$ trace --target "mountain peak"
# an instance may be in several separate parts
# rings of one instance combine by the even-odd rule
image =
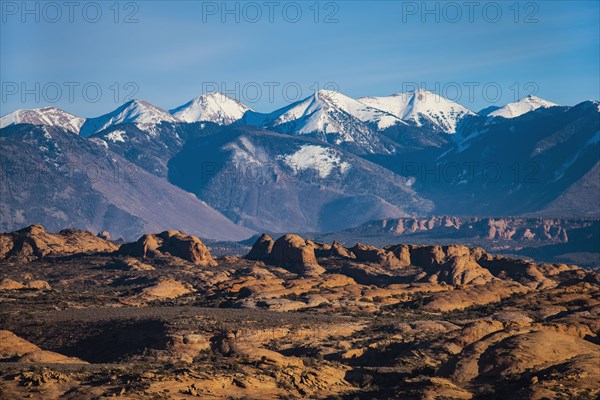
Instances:
[[[119,110],[129,110],[133,111],[134,110],[141,113],[166,114],[167,115],[169,114],[161,108],[141,99],[133,99],[128,101],[116,109]],[[174,118],[166,116],[166,118],[171,120]]]
[[[364,97],[357,100],[372,107],[382,110],[404,121],[409,122],[417,126],[428,125],[447,133],[455,133],[459,121],[467,115],[474,115],[474,113],[466,108],[437,94],[421,88],[412,91],[394,94],[390,96],[380,97]]]
[[[347,145],[367,153],[372,152],[374,148],[383,148],[381,141],[377,135],[373,132],[373,128],[380,130],[396,124],[404,124],[398,118],[384,111],[371,107],[337,91],[322,89],[306,98],[268,114],[250,113],[243,119],[248,125],[271,129],[284,133],[299,135],[311,135],[330,143]]]
[[[15,124],[29,124],[38,125],[59,126],[73,132],[78,133],[85,120],[81,118],[55,107],[50,106],[34,109],[17,110],[0,118],[0,129]]]
[[[539,108],[547,108],[557,106],[559,105],[532,95],[529,95],[515,102],[509,103],[502,107],[490,113],[489,116],[494,117],[514,118],[535,110]]]
[[[228,125],[242,118],[244,114],[252,109],[241,102],[226,95],[221,92],[211,92],[198,96],[187,103],[170,111],[171,115],[185,122],[193,122],[206,121],[224,125]]]
[[[142,127],[149,127],[164,122],[178,122],[179,120],[164,110],[146,101],[138,99],[132,99],[123,104],[113,111],[99,117],[87,119],[81,128],[80,134],[85,137],[90,136],[107,128],[114,125],[126,123],[133,123]]]
[[[532,95],[529,95],[519,100],[518,102],[534,102],[539,103],[556,105],[556,104],[545,100],[536,96]]]
[[[320,89],[311,96],[303,101],[313,101],[335,107],[339,107],[345,111],[349,104],[356,103],[356,100],[340,92],[332,90],[324,89]]]
[[[326,98],[338,97],[339,96],[348,97],[340,92],[328,89],[319,89],[314,95],[315,97]]]

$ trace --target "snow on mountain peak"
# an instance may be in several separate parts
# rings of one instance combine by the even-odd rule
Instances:
[[[349,163],[341,160],[340,156],[337,151],[331,148],[315,145],[304,145],[294,153],[277,157],[280,159],[293,170],[296,174],[302,171],[310,169],[316,171],[319,175],[319,177],[324,179],[330,175],[334,169],[339,169],[340,173],[345,173],[351,167]]]
[[[467,115],[474,115],[474,113],[461,105],[434,93],[423,89],[416,90],[402,93],[397,93],[390,96],[382,97],[367,97],[359,98],[358,101],[370,106],[384,111],[397,117],[404,121],[412,123],[418,126],[431,125],[447,133],[455,133],[458,122]]]
[[[0,118],[0,129],[11,125],[24,123],[36,125],[41,125],[58,126],[76,133],[78,133],[85,120],[55,107],[43,107],[43,108],[20,110],[15,111]]]
[[[241,122],[247,125],[293,135],[308,135],[332,144],[343,145],[356,151],[370,153],[377,151],[386,152],[390,151],[382,139],[375,131],[384,129],[395,124],[405,124],[400,119],[384,111],[373,108],[337,91],[321,89],[306,98],[269,113],[247,112]]]
[[[535,96],[530,95],[516,102],[506,104],[506,105],[494,111],[489,114],[490,117],[495,117],[514,118],[539,108],[546,108],[553,107],[558,105]]]
[[[136,99],[126,102],[115,110],[109,113],[96,118],[90,118],[86,120],[84,125],[81,127],[80,134],[86,138],[111,126],[124,123],[133,123],[142,128],[147,129],[162,122],[178,122],[179,120],[164,110],[145,101]],[[152,133],[151,129],[148,130]]]
[[[371,124],[376,125],[379,130],[403,121],[386,112],[369,106],[339,92],[321,89],[309,97],[266,115],[266,120],[270,122],[270,126],[277,126],[295,122],[293,127],[300,134],[319,132],[327,134],[338,133],[343,134],[349,127],[343,125]],[[353,141],[352,137],[348,136],[345,141]]]
[[[225,95],[219,92],[211,92],[197,97],[185,104],[170,111],[172,115],[181,120],[187,122],[211,122],[223,125],[228,125],[241,119],[246,112],[253,110],[241,102]]]
[[[112,117],[110,125],[121,123],[154,124],[164,121],[171,122],[176,122],[179,120],[164,110],[143,100],[135,99],[124,104],[109,115]]]

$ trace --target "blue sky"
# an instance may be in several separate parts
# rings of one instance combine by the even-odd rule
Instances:
[[[25,10],[22,2],[2,2],[2,21],[0,35],[0,79],[2,83],[1,115],[18,109],[53,105],[82,116],[96,116],[114,109],[132,94],[166,109],[173,108],[216,86],[260,111],[269,111],[309,95],[316,88],[333,88],[351,96],[386,95],[421,86],[445,96],[475,110],[512,101],[531,93],[559,104],[572,105],[584,100],[600,98],[600,2],[595,1],[480,2],[471,9],[463,1],[448,2],[354,1],[324,2],[274,2],[271,9],[262,2],[139,1],[119,3],[118,16],[112,2],[81,2],[78,8],[70,10],[60,1],[58,11],[39,2],[28,2]],[[127,16],[132,23],[123,23]]]

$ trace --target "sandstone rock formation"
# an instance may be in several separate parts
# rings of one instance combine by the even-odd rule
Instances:
[[[384,249],[359,244],[348,250],[356,255],[357,261],[379,264],[383,267],[390,269],[406,267],[412,265],[423,269],[424,274],[420,279],[434,283],[445,283],[455,285],[478,284],[484,284],[490,281],[494,276],[486,269],[477,264],[477,259],[485,252],[481,249],[470,249],[466,247],[457,245],[445,246],[426,246],[404,245],[389,246]]]
[[[144,263],[137,259],[132,257],[127,257],[116,262],[115,266],[119,269],[130,271],[151,271],[156,269],[151,265]]]
[[[477,263],[473,254],[472,250],[463,246],[454,245],[450,246],[417,246],[412,248],[410,252],[411,261],[416,265],[423,268],[428,275],[428,279],[433,282],[443,282],[454,285],[477,284],[484,284],[492,280],[493,276],[487,269],[483,268]]]
[[[214,266],[218,264],[212,257],[208,249],[199,238],[182,233],[178,231],[166,231],[158,234],[147,234],[142,236],[137,242],[124,244],[119,249],[119,254],[136,257],[149,258],[160,257],[168,255],[180,258],[200,266]]]
[[[40,225],[33,225],[26,228],[10,233],[4,234],[0,234],[0,260],[6,259],[18,261],[30,261],[41,257],[82,253],[113,252],[118,248],[112,244],[88,232],[70,229],[63,230],[57,234],[49,233]]]
[[[46,281],[40,280],[30,280],[32,281],[28,281],[25,283],[25,287],[29,289],[44,290],[50,290],[51,288],[50,284]]]
[[[444,367],[442,373],[449,372],[449,376],[456,382],[467,382],[477,378],[484,378],[499,380],[507,379],[535,369],[540,367],[545,368],[550,365],[557,364],[581,355],[592,354],[596,361],[600,361],[599,349],[597,345],[573,335],[551,332],[545,329],[537,330],[527,324],[518,329],[512,329],[508,328],[496,330],[465,347],[461,353]]]
[[[5,330],[0,330],[0,359],[5,359],[10,358],[19,357],[27,353],[41,350],[39,347],[19,337],[13,333],[9,331]]]
[[[8,278],[5,278],[0,281],[0,290],[14,290],[25,289],[46,290],[50,290],[51,288],[50,284],[46,281],[40,280],[29,280],[24,283]]]
[[[520,217],[490,218],[472,217],[466,218],[451,216],[441,217],[387,219],[376,221],[370,221],[352,230],[369,235],[380,234],[403,235],[412,235],[426,233],[440,235],[440,237],[458,234],[462,237],[483,238],[490,240],[529,241],[543,241],[568,242],[569,238],[567,230],[590,226],[597,222],[585,219],[567,221],[558,219],[544,218],[526,218]]]
[[[318,263],[314,251],[314,247],[306,243],[306,241],[297,235],[284,235],[275,241],[269,258],[275,263],[288,267],[291,271],[301,275],[310,276],[319,275],[325,271]]]
[[[246,258],[255,259],[260,256],[260,260],[270,263],[281,266],[297,274],[305,276],[313,276],[322,274],[325,270],[319,265],[316,258],[314,245],[308,244],[302,237],[295,235],[289,234],[281,237],[274,242],[271,247],[270,241],[270,237],[264,235],[259,238]],[[270,247],[272,251],[267,252]]]
[[[541,331],[534,331],[520,335],[516,335],[503,340],[493,345],[484,353],[480,359],[479,375],[505,378],[519,374],[536,367],[544,365],[561,363],[576,356],[595,353],[600,362],[599,347],[587,341],[572,335],[543,330]]]
[[[342,245],[342,244],[335,240],[334,240],[331,246],[331,255],[334,256],[353,259],[357,257]]]
[[[355,260],[361,262],[370,262],[377,263],[388,268],[401,268],[410,265],[406,260],[402,261],[396,257],[394,253],[372,246],[366,246],[359,243],[347,250],[351,253],[355,255]]]
[[[88,364],[77,358],[64,356],[64,355],[49,351],[44,351],[37,346],[19,337],[10,331],[4,330],[0,330],[0,360],[5,359],[16,359],[17,362],[34,363],[78,364]]]
[[[430,279],[435,282],[443,282],[455,285],[480,284],[484,284],[490,282],[493,276],[487,269],[483,268],[472,259],[456,257],[439,266],[439,271],[436,267],[435,271]]]
[[[375,264],[381,268],[379,274],[383,280],[381,273],[411,266],[422,269],[422,274],[416,279],[424,282],[439,283],[454,285],[481,285],[489,283],[495,278],[511,280],[533,288],[542,288],[551,287],[557,284],[550,276],[570,270],[578,270],[577,266],[568,266],[564,264],[546,264],[538,265],[532,262],[491,255],[479,247],[471,248],[460,245],[437,246],[423,245],[391,245],[382,249],[372,246],[367,246],[360,243],[349,249],[335,241],[331,246],[303,239],[296,235],[286,235],[275,242],[267,235],[263,235],[256,241],[246,259],[260,260],[276,265],[286,266],[290,271],[303,274],[297,265],[318,265],[318,258],[348,260],[369,265],[371,270]],[[356,266],[346,265],[346,271],[356,277],[362,273],[364,282],[369,279],[366,270],[359,271]]]
[[[174,298],[193,292],[193,288],[176,280],[169,278],[161,278],[154,284],[143,289],[142,293],[142,297],[149,300],[160,299],[167,299]]]
[[[440,291],[431,295],[425,302],[422,308],[426,310],[447,312],[454,310],[461,310],[472,306],[496,303],[515,294],[527,293],[529,289],[523,285],[513,282],[496,281],[491,281],[485,284],[471,285],[466,285],[457,290]]]
[[[268,258],[272,252],[273,246],[275,242],[270,236],[266,234],[262,234],[257,240],[254,244],[250,252],[244,257],[251,260],[264,260]]]
[[[543,288],[555,286],[556,282],[549,277],[550,273],[544,274],[540,269],[536,263],[524,260],[517,260],[499,256],[493,256],[486,253],[476,260],[482,266],[487,269],[495,276],[503,279],[508,278],[519,282],[530,287],[537,288]],[[568,270],[572,268],[565,265],[562,268],[558,265],[555,266],[550,264],[545,268],[549,272],[556,269]]]
[[[25,288],[25,285],[22,283],[9,278],[5,278],[0,281],[0,290],[16,290]]]

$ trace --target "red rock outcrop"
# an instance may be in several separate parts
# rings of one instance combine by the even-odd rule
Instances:
[[[489,282],[493,279],[493,275],[487,270],[468,257],[454,257],[444,263],[430,267],[428,272],[430,275],[427,280],[431,282],[438,283],[444,282],[452,285],[483,284]]]
[[[254,244],[251,250],[245,257],[246,259],[255,260],[264,260],[270,256],[273,246],[275,242],[270,236],[266,234],[262,234],[257,240]]]
[[[192,292],[195,290],[191,286],[170,278],[161,278],[151,285],[143,289],[141,295],[144,298],[150,300],[175,298]]]
[[[77,358],[64,356],[64,355],[49,351],[44,351],[37,346],[7,330],[0,330],[0,359],[17,359],[17,362],[38,363],[73,364],[88,364]]]
[[[489,240],[532,241],[546,241],[567,242],[569,239],[567,230],[589,226],[595,222],[583,219],[568,221],[558,219],[513,217],[499,218],[487,218],[475,217],[465,218],[450,216],[442,217],[387,219],[369,222],[354,229],[364,234],[376,234],[389,233],[393,235],[407,235],[432,231],[440,231],[436,234],[460,231],[463,237],[484,238]]]
[[[5,359],[10,358],[19,357],[31,352],[40,351],[41,349],[37,346],[7,330],[0,330],[0,359]]]
[[[525,260],[515,259],[499,256],[494,256],[486,253],[477,258],[478,264],[487,269],[495,276],[502,279],[511,279],[529,287],[540,289],[556,286],[557,282],[550,277],[561,272],[580,269],[579,267],[562,264],[537,264],[533,262]]]
[[[335,240],[334,240],[331,246],[331,255],[334,256],[346,258],[355,259],[356,257],[352,252],[347,249],[340,243]]]
[[[15,290],[24,289],[25,285],[22,283],[9,278],[5,278],[0,281],[0,290]]]
[[[265,235],[261,236],[249,254],[246,258],[261,256],[260,260],[276,265],[281,266],[292,272],[305,276],[313,276],[322,274],[325,270],[318,264],[315,254],[315,249],[314,244],[308,243],[302,238],[296,235],[289,234],[281,237],[274,242],[268,255],[263,256],[266,252],[262,250],[270,248],[269,237]]]
[[[156,234],[147,234],[141,237],[137,242],[124,244],[119,248],[119,254],[136,257],[149,258],[159,257],[169,255],[180,258],[200,266],[214,266],[218,264],[212,257],[208,249],[199,238],[176,231],[171,230]]]
[[[444,246],[412,246],[400,245],[389,248],[401,266],[413,265],[422,268],[427,275],[422,279],[435,283],[439,283],[443,282],[455,285],[478,284],[484,284],[492,280],[493,276],[487,269],[483,268],[477,263],[475,259],[483,250],[477,248],[473,249],[458,245]]]
[[[356,261],[377,263],[388,268],[401,268],[410,265],[410,263],[403,262],[395,256],[396,255],[392,252],[372,246],[367,246],[359,243],[348,250],[355,255]]]
[[[45,256],[68,255],[80,253],[87,253],[110,252],[117,250],[117,247],[111,243],[97,237],[89,232],[71,229],[65,229],[56,234],[46,232],[42,226],[38,225],[32,225],[28,227],[17,231],[5,234],[0,234],[0,260],[5,259],[19,261],[31,261]]]

